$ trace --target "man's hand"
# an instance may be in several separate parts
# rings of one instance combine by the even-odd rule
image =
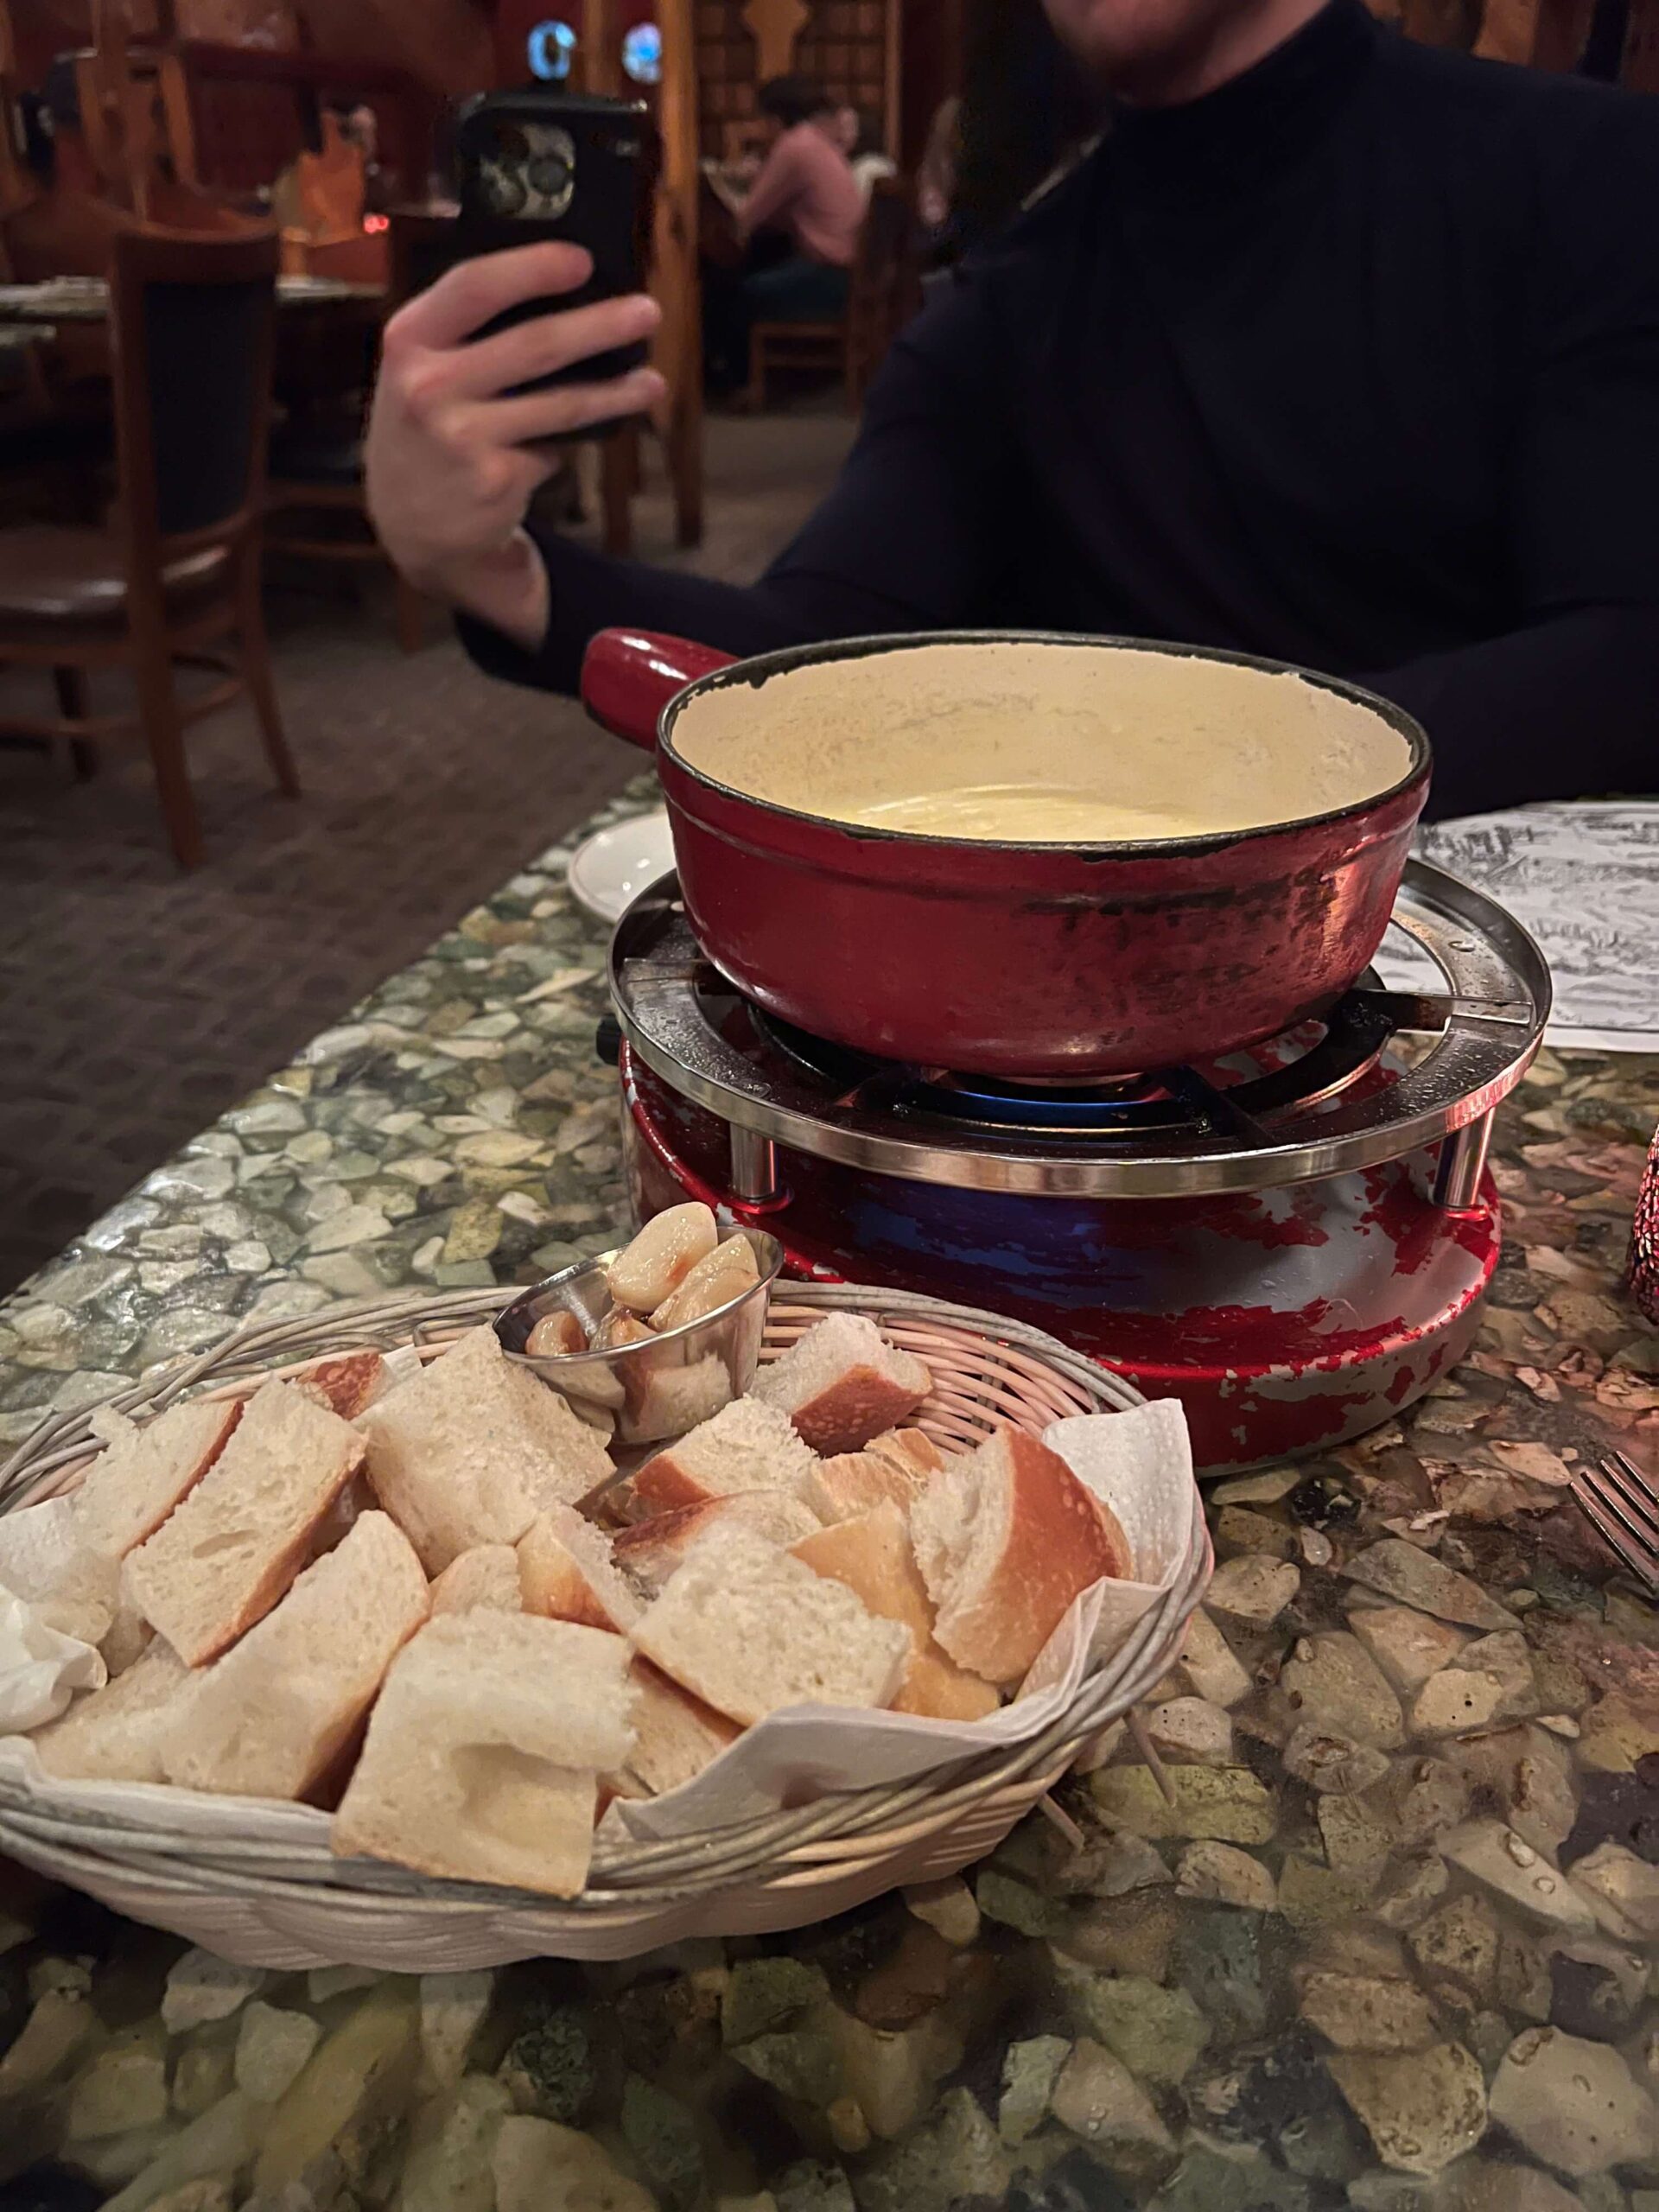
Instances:
[[[570,245],[543,243],[497,252],[455,266],[388,321],[365,449],[368,512],[389,556],[414,585],[490,623],[530,651],[540,644],[549,616],[546,572],[522,524],[531,498],[554,466],[537,443],[650,408],[665,390],[660,375],[644,367],[613,381],[571,384],[517,397],[501,396],[526,381],[651,335],[660,313],[648,296],[632,296],[536,318],[474,343],[471,335],[506,308],[581,286],[591,271],[588,255]]]

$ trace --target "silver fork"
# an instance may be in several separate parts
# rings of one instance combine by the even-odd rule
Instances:
[[[1649,1589],[1659,1591],[1659,1491],[1624,1453],[1616,1450],[1593,1467],[1576,1474],[1570,1487],[1577,1502],[1611,1548]]]

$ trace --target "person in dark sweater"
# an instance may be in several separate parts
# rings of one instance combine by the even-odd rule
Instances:
[[[484,668],[518,682],[572,690],[589,636],[613,623],[680,633],[736,653],[855,634],[995,625],[1187,641],[1263,654],[1358,679],[1421,718],[1437,749],[1433,809],[1442,814],[1574,793],[1653,791],[1659,774],[1659,105],[1580,79],[1548,77],[1409,44],[1344,0],[1045,0],[1059,35],[1115,96],[1108,133],[1073,173],[963,267],[897,342],[870,395],[857,444],[830,497],[758,583],[741,588],[614,560],[523,524],[543,461],[520,442],[649,402],[659,388],[646,371],[615,387],[496,398],[518,378],[648,329],[654,312],[641,300],[550,317],[471,347],[462,341],[501,304],[579,276],[563,248],[526,249],[455,271],[391,324],[369,443],[371,505],[392,558],[458,608],[467,645]]]

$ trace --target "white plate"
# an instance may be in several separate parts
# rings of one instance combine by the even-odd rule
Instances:
[[[675,865],[667,810],[659,809],[598,832],[583,842],[572,858],[568,876],[571,893],[581,906],[602,921],[615,923],[636,898]]]

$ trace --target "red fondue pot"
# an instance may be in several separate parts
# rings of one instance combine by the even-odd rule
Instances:
[[[686,909],[699,941],[717,968],[765,1010],[820,1036],[897,1060],[972,1072],[1081,1082],[1217,1057],[1327,1007],[1366,968],[1385,931],[1430,777],[1427,738],[1404,712],[1349,683],[1246,657],[1125,641],[985,632],[853,640],[777,652],[741,663],[678,639],[610,630],[592,640],[582,672],[583,699],[602,726],[656,752]],[[1215,818],[1197,833],[1079,844],[918,834],[837,817],[837,810],[963,786],[1013,792],[1056,778],[1103,801],[1151,808],[1198,798]]]

